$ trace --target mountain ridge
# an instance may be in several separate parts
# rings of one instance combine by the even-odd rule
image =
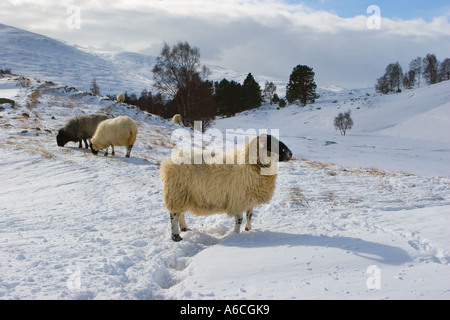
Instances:
[[[120,92],[139,93],[145,89],[152,91],[153,81],[152,69],[158,57],[132,52],[117,52],[92,49],[77,44],[71,45],[66,42],[11,26],[0,24],[0,44],[2,51],[0,67],[9,68],[15,73],[50,81],[57,82],[78,88],[88,92],[93,81],[95,78],[103,95],[111,94],[115,95]],[[209,64],[204,64],[212,71],[208,80],[219,81],[224,78],[237,81],[242,83],[248,73],[239,72],[220,66]],[[279,96],[284,94],[286,81],[268,76],[260,75],[253,75],[263,88],[265,81],[274,82],[277,86]]]

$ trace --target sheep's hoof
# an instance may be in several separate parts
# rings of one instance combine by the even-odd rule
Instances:
[[[188,231],[192,231],[190,228],[186,227],[185,228],[181,228],[181,231],[184,232]]]
[[[172,240],[176,242],[178,242],[182,240],[183,239],[179,236],[181,235],[175,234],[172,235]]]
[[[126,155],[126,158],[130,158],[130,155]]]
[[[246,227],[245,229],[246,231],[250,231],[250,229]]]

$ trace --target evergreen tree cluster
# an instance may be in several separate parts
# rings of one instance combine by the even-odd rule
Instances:
[[[203,120],[203,126],[207,126],[216,115],[232,116],[240,112],[251,109],[260,107],[263,100],[260,85],[256,82],[250,72],[243,84],[225,79],[219,82],[203,81],[198,78],[194,85],[189,97],[191,100],[193,108],[189,114],[185,113],[183,117],[184,124],[190,126],[195,121]],[[184,89],[180,89],[176,94],[174,98],[164,100],[160,93],[153,95],[151,91],[143,90],[139,97],[134,93],[130,94],[127,92],[124,93],[125,98],[124,103],[136,106],[140,109],[147,112],[158,115],[164,118],[171,118],[175,114],[180,112],[177,105],[181,104],[181,100],[188,99],[188,92]],[[116,97],[112,95],[108,97],[114,101]]]
[[[263,101],[261,89],[259,84],[255,80],[250,72],[242,84],[241,84],[233,80],[229,81],[226,78],[219,82],[215,82],[215,90],[214,99],[217,110],[217,114],[227,116],[232,116],[240,112],[251,109],[260,107]]]
[[[391,63],[386,67],[384,75],[378,79],[375,87],[377,92],[385,94],[393,92],[401,92],[401,88],[410,89],[416,87],[416,83],[419,87],[423,78],[429,86],[446,80],[450,80],[450,59],[446,58],[443,62],[439,62],[434,54],[427,54],[425,58],[417,57],[410,62],[408,71],[404,73],[402,68],[398,62],[395,63]]]

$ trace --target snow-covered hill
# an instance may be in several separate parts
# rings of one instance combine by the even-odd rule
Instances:
[[[13,73],[63,84],[88,92],[95,78],[103,95],[125,92],[139,94],[145,89],[152,91],[153,81],[152,69],[156,61],[156,57],[130,52],[111,52],[101,51],[70,44],[41,35],[5,25],[0,24],[0,45],[2,49],[0,57],[0,68],[10,68]],[[219,81],[225,78],[242,83],[248,73],[241,73],[214,65],[207,65],[211,71],[210,80]],[[285,85],[284,81],[270,77],[253,75],[263,88],[265,81],[273,81],[279,88],[279,94],[283,94]]]
[[[449,140],[447,136],[427,136],[428,140],[412,140],[410,135],[417,131],[404,129],[422,118],[438,117],[444,122],[448,109],[449,83],[409,91],[402,94],[382,97],[363,90],[324,92],[315,105],[304,108],[290,106],[280,110],[271,105],[230,118],[216,120],[215,129],[279,129],[281,138],[294,152],[294,160],[280,165],[276,193],[271,203],[255,209],[253,231],[232,234],[233,222],[222,214],[200,219],[187,214],[188,225],[194,230],[182,234],[184,240],[177,244],[170,239],[169,216],[162,202],[159,162],[170,154],[173,145],[169,138],[176,127],[169,122],[131,107],[60,85],[23,77],[11,76],[0,78],[0,97],[15,100],[16,105],[2,104],[0,113],[0,299],[336,299],[450,299],[450,234],[448,228],[450,209],[448,166]],[[127,114],[136,120],[140,132],[130,159],[125,158],[125,148],[116,148],[116,157],[96,157],[71,142],[65,148],[56,147],[56,130],[73,115],[102,112],[114,115]],[[336,112],[352,108],[355,126],[345,138],[337,134],[332,126],[332,119]],[[442,132],[438,123],[430,129]],[[390,112],[398,107],[401,112]]]
[[[216,126],[222,129],[236,127],[245,129],[252,128],[280,129],[280,133],[298,155],[302,157],[315,159],[327,162],[376,168],[388,170],[401,170],[417,174],[450,176],[450,81],[441,83],[412,90],[404,90],[402,94],[384,95],[375,93],[373,88],[332,91],[333,90],[320,90],[321,97],[313,104],[302,108],[293,104],[281,110],[276,110],[276,106],[266,106],[260,109],[246,112],[235,117],[216,121]],[[334,119],[339,113],[350,110],[354,123],[353,129],[349,130],[346,136],[341,136],[340,132],[334,129]]]

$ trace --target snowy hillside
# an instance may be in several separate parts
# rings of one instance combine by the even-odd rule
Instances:
[[[156,57],[136,53],[124,52],[106,52],[69,44],[41,35],[16,28],[0,24],[0,46],[2,50],[0,57],[0,68],[10,68],[14,74],[18,74],[75,87],[81,90],[89,91],[95,77],[103,95],[111,94],[115,95],[120,92],[124,92],[140,94],[144,89],[152,91],[153,79],[152,69],[156,61]],[[241,73],[214,65],[207,65],[211,71],[210,80],[219,81],[225,78],[242,83],[248,73]],[[279,87],[279,94],[284,93],[285,81],[265,76],[253,75],[263,88],[266,80],[274,82]]]
[[[221,129],[280,129],[280,138],[294,151],[294,160],[280,165],[276,193],[271,203],[255,209],[252,231],[233,235],[233,221],[222,215],[200,218],[187,214],[186,221],[193,231],[182,233],[183,241],[177,244],[170,239],[169,215],[163,206],[159,170],[159,162],[169,155],[173,145],[169,138],[176,127],[167,121],[125,105],[97,97],[60,85],[23,77],[10,76],[0,79],[0,98],[14,99],[16,104],[0,104],[0,284],[0,299],[419,299],[450,299],[450,233],[448,228],[450,214],[449,141],[448,137],[449,82],[405,92],[400,95],[378,96],[367,90],[341,90],[322,92],[317,104],[304,108],[289,106],[280,110],[270,105],[229,118],[217,120],[214,127]],[[136,120],[139,130],[138,139],[129,159],[125,158],[125,148],[116,147],[116,156],[95,156],[71,143],[62,148],[56,146],[56,131],[72,116],[102,111],[113,116],[127,114]],[[351,109],[356,124],[345,138],[333,129],[332,120],[338,111]]]
[[[331,91],[333,90],[319,90],[320,98],[313,104],[303,108],[293,105],[277,111],[275,106],[266,106],[258,110],[249,111],[232,118],[216,121],[216,127],[223,129],[232,127],[241,128],[266,128],[280,129],[280,133],[299,157],[347,165],[374,167],[385,170],[403,171],[417,174],[450,176],[450,81],[424,87],[413,90],[404,90],[402,94],[382,95],[374,92],[374,88]],[[334,129],[333,121],[339,112],[345,112],[350,110],[354,123],[353,129],[348,131],[347,136],[341,136],[340,132]]]

